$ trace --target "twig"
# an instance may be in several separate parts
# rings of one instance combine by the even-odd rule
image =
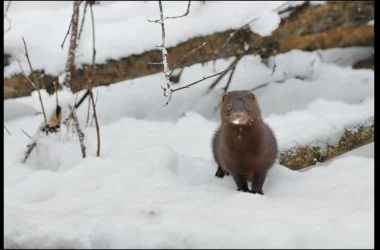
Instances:
[[[165,19],[172,19],[179,18],[187,16],[190,12],[191,0],[188,2],[188,4],[187,9],[185,13],[183,15],[170,17],[165,17]]]
[[[218,77],[209,87],[208,91],[212,90],[220,81],[227,73],[227,71],[226,71]],[[242,57],[243,56],[237,56],[233,62],[229,65],[229,68],[235,68]]]
[[[250,91],[255,91],[268,85],[269,83],[270,82],[265,82],[267,83],[264,83],[254,88],[250,89]]]
[[[8,1],[4,14],[4,19],[8,19],[7,20],[9,24],[9,27],[3,32],[6,33],[11,29],[11,20],[8,18],[7,13],[10,7],[12,1]]]
[[[4,128],[10,136],[11,135],[12,135],[5,125],[4,123]]]
[[[43,104],[42,98],[39,90],[36,86],[29,78],[26,74],[21,65],[18,59],[16,59],[16,61],[18,64],[21,70],[23,75],[27,81],[31,84],[34,89],[37,90],[38,93],[41,106],[41,108],[43,112],[44,117],[45,125],[47,124],[47,120],[46,115]]]
[[[27,45],[25,40],[23,36],[22,38],[23,42],[25,51],[25,55],[27,59],[30,69],[35,81],[37,81],[37,77],[33,69],[29,56],[27,48]],[[45,111],[41,95],[40,90],[40,85],[37,89],[35,85],[34,86],[38,93],[42,110],[45,122],[45,126],[47,124],[47,120]],[[21,65],[20,66],[21,68]]]
[[[84,24],[86,14],[88,3],[88,1],[86,1],[85,6],[83,12],[82,20],[81,21],[81,25],[79,31],[78,38],[78,42],[79,42],[82,32]]]
[[[170,17],[161,18],[160,20],[148,20],[149,22],[160,23],[164,20],[169,19],[174,19],[183,17],[187,16],[190,12],[191,0],[188,3],[187,9],[185,13],[183,15]]]
[[[93,83],[94,83],[95,67],[96,48],[95,47],[95,29],[94,18],[92,5],[94,4],[90,4],[91,17],[92,21],[92,26],[93,42],[93,47],[92,64],[91,81]]]
[[[25,135],[31,139],[33,138],[26,132],[22,129],[21,130]]]
[[[89,127],[88,126],[90,115],[90,110],[91,102],[89,97],[88,101],[88,105],[87,114],[85,127]]]
[[[67,32],[61,45],[62,50],[64,45],[64,44],[69,33],[70,33],[70,29],[72,25],[74,18],[74,14],[78,11],[79,14],[79,7],[81,2],[82,2],[84,1],[79,1],[79,4],[78,2],[77,4],[78,1],[74,1],[74,8],[72,16],[70,22]]]
[[[173,68],[169,75],[169,77],[173,74],[174,70],[178,68],[177,67],[181,64],[184,59],[185,58],[199,49],[203,47],[206,47],[207,45],[207,44],[205,41],[203,44],[195,48],[191,51],[184,55],[182,57],[178,62]]]
[[[32,139],[30,143],[27,146],[27,150],[24,155],[24,157],[22,161],[23,164],[24,162],[24,165],[26,161],[34,148],[35,146],[36,148],[37,143],[35,139]]]
[[[68,58],[66,63],[66,67],[65,71],[66,73],[65,78],[63,83],[62,83],[64,87],[69,88],[70,88],[71,85],[72,75],[74,73],[75,65],[75,55],[77,38],[78,24],[79,10],[79,6],[82,1],[74,1],[72,18],[70,26],[71,26],[71,34],[69,51]]]
[[[93,113],[95,121],[96,128],[97,134],[97,155],[99,158],[100,154],[100,131],[97,116],[96,111],[95,104],[93,96],[91,80],[90,75],[89,68],[87,65],[85,68],[86,74],[86,78],[88,85],[89,95],[92,103],[93,109]]]
[[[58,92],[56,84],[57,86],[57,84],[54,80],[53,82],[54,88],[56,96],[56,104],[58,107]]]
[[[79,139],[82,155],[83,158],[87,157],[86,156],[86,147],[84,143],[84,134],[80,127],[78,119],[76,115],[75,110],[70,104],[69,106],[69,110],[71,110],[71,116],[74,122],[77,132]]]
[[[96,93],[95,106],[96,109],[98,98],[98,90]],[[94,119],[94,115],[93,113],[90,126],[92,127]]]
[[[6,16],[9,9],[12,1],[8,1],[4,14],[4,19],[5,17]]]
[[[234,73],[236,69],[236,67],[234,67],[231,72],[227,83],[224,89],[224,93],[226,93],[230,84]]]
[[[204,77],[201,79],[185,86],[177,88],[172,90],[172,93],[178,91],[182,89],[188,88],[196,84],[205,80],[213,77],[224,73],[224,72],[229,71],[229,70],[234,68],[234,66],[232,67],[230,67],[218,73],[205,77]]]

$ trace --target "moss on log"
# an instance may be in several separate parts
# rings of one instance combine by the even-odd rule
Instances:
[[[354,126],[349,129],[345,129],[345,131],[338,143],[334,144],[330,144],[326,143],[324,145],[312,146],[302,146],[289,149],[282,152],[280,154],[279,160],[280,164],[293,170],[298,170],[314,165],[318,162],[323,162],[332,158],[359,147],[365,145],[374,141],[374,122],[372,118],[368,122],[358,125]]]

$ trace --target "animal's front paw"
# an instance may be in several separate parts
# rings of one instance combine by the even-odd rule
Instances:
[[[257,194],[264,195],[263,191],[261,190],[256,191],[254,190],[249,191],[254,194]]]
[[[230,175],[229,173],[225,171],[219,166],[215,174],[216,177],[223,178],[226,174],[227,176]]]

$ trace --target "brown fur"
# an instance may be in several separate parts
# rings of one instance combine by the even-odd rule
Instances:
[[[232,175],[239,190],[246,192],[249,191],[247,181],[252,182],[251,192],[256,193],[263,194],[262,185],[263,187],[267,172],[272,166],[277,156],[278,149],[276,139],[272,131],[268,125],[263,122],[259,105],[254,94],[249,91],[233,91],[225,94],[222,99],[221,106],[221,125],[215,133],[212,142],[213,155],[218,165],[218,169],[215,176],[222,178],[226,175]],[[239,124],[234,124],[237,119],[240,119]]]

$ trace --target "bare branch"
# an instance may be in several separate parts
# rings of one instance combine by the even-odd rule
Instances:
[[[181,64],[184,59],[185,58],[199,49],[203,47],[206,47],[207,45],[207,44],[205,41],[203,44],[195,48],[191,51],[184,55],[182,57],[178,62],[173,68],[169,75],[169,77],[173,74],[174,70]]]
[[[79,10],[79,6],[82,1],[74,1],[72,18],[70,26],[71,26],[71,34],[69,51],[68,58],[66,63],[65,76],[64,82],[62,84],[63,86],[68,88],[71,86],[72,74],[74,73],[75,67],[75,55],[77,38],[78,24]]]
[[[190,12],[191,0],[188,3],[187,9],[185,13],[183,15],[170,17],[161,18],[160,20],[148,20],[148,22],[151,22],[158,23],[162,24],[163,20],[170,19],[174,19],[183,17],[187,16]]]
[[[270,82],[265,82],[267,83],[264,83],[254,88],[250,89],[250,91],[255,91],[268,85],[269,83]]]
[[[95,47],[95,30],[94,17],[92,4],[90,4],[91,17],[92,21],[92,26],[93,42],[93,47],[92,64],[91,80],[92,84],[94,82],[95,68],[96,68],[95,65],[96,50]]]
[[[209,87],[208,91],[212,90],[220,81],[227,73],[227,71],[226,71],[218,77]],[[243,56],[237,56],[233,62],[229,65],[229,68],[235,68],[242,57]]]
[[[205,77],[204,77],[201,79],[185,86],[174,89],[171,91],[172,93],[183,89],[188,88],[196,84],[205,80],[216,76],[224,73],[225,72],[226,72],[234,68],[235,66],[231,67],[230,67],[218,73]]]
[[[5,125],[4,123],[4,128],[10,136],[11,135],[12,135]]]
[[[224,89],[224,93],[226,93],[230,84],[234,73],[236,69],[236,67],[234,67],[231,72],[227,83]]]
[[[163,65],[163,62],[149,62],[146,64],[151,65]]]
[[[72,16],[70,22],[67,32],[61,45],[62,50],[65,42],[66,40],[66,39],[70,32],[70,29],[72,25],[74,19],[74,15],[77,11],[79,14],[79,7],[81,2],[82,2],[84,1],[79,1],[79,4],[78,1],[74,1],[74,8]]]
[[[24,157],[22,161],[23,164],[24,162],[24,165],[26,161],[34,148],[35,146],[36,148],[37,143],[35,139],[32,139],[30,143],[27,146],[27,150],[24,155]]]
[[[75,127],[76,127],[77,132],[79,139],[82,155],[83,158],[87,157],[86,156],[86,147],[84,143],[84,134],[80,127],[79,122],[74,109],[71,105],[69,105],[69,109],[71,112],[71,118],[73,119]]]
[[[82,32],[84,25],[86,13],[88,4],[88,1],[86,1],[85,6],[83,12],[82,20],[81,21],[81,25],[79,30],[78,39],[78,43],[81,37]]]
[[[5,11],[4,16],[5,19],[5,15],[6,16],[9,9],[12,1],[8,1]]]
[[[85,127],[88,127],[88,125],[90,117],[90,113],[91,101],[89,97],[88,101],[88,105],[87,114]]]
[[[27,81],[31,84],[34,89],[37,90],[37,91],[39,98],[41,106],[42,111],[44,116],[45,125],[47,124],[47,120],[45,111],[42,99],[39,88],[37,88],[35,84],[30,79],[26,74],[21,65],[18,59],[16,59],[16,61],[18,64],[21,70],[23,75]]]
[[[94,119],[95,119],[95,122],[97,134],[97,155],[99,158],[100,154],[100,131],[97,117],[96,113],[96,109],[94,100],[93,96],[91,80],[90,75],[89,68],[87,65],[85,68],[86,74],[86,78],[88,85],[89,95],[92,103]]]
[[[58,107],[58,95],[57,84],[54,80],[53,82],[54,88],[56,96],[56,104]]]
[[[26,132],[22,129],[21,130],[25,135],[31,139],[33,138]]]
[[[96,109],[98,98],[98,90],[96,93],[95,107]],[[94,118],[95,117],[93,113],[90,126],[92,127],[94,119]]]
[[[191,0],[188,2],[188,4],[187,9],[185,13],[183,15],[171,17],[166,17],[163,19],[172,19],[179,18],[187,16],[190,12]]]
[[[8,1],[4,14],[4,20],[6,19],[8,21],[9,25],[9,27],[3,32],[6,33],[11,29],[11,21],[8,17],[7,14],[10,7],[12,1]]]

